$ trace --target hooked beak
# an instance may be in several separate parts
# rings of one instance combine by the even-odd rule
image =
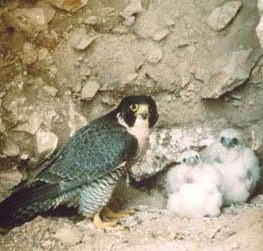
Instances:
[[[148,119],[149,114],[148,107],[147,105],[141,105],[138,110],[137,112],[137,116],[142,116],[140,117],[144,120]]]

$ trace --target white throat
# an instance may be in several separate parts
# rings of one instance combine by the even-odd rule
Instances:
[[[118,112],[117,116],[118,122],[127,129],[127,131],[137,139],[139,148],[139,155],[144,154],[147,148],[149,135],[150,134],[149,121],[144,119],[139,116],[137,117],[133,126],[131,127],[127,125],[127,124],[120,115]]]

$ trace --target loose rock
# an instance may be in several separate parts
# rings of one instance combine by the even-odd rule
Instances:
[[[87,4],[88,0],[69,0],[71,1],[65,0],[47,0],[49,3],[58,8],[64,10],[71,12],[75,12],[82,8],[83,7]]]
[[[71,246],[75,245],[80,242],[83,236],[82,232],[78,229],[76,228],[72,228],[72,226],[64,226],[57,231],[54,236],[56,239],[60,241],[67,246]]]
[[[242,6],[242,2],[240,1],[230,1],[232,2],[227,2],[227,3],[215,9],[210,15],[207,19],[207,22],[210,27],[214,30],[216,31],[220,31],[224,29],[236,16],[238,12]]]
[[[42,118],[40,114],[36,112],[33,112],[29,117],[28,121],[25,123],[21,125],[19,125],[13,130],[18,131],[24,131],[29,133],[33,135],[36,133],[40,126],[42,122]]]
[[[34,36],[39,32],[48,28],[48,24],[53,18],[55,13],[54,9],[44,7],[46,8],[19,8],[9,12],[5,15],[6,21],[12,26],[28,34],[29,35]]]
[[[36,49],[35,48],[33,44],[28,42],[27,42],[23,45],[23,49],[22,62],[27,65],[30,65],[36,62],[38,58]]]
[[[162,40],[169,34],[169,30],[167,28],[163,28],[163,29],[158,30],[154,33],[152,37],[153,39],[153,40],[157,41],[161,41]]]
[[[70,42],[71,46],[75,49],[79,50],[83,50],[89,47],[93,41],[97,38],[97,35],[93,34],[87,34],[85,29],[81,28],[77,28],[79,29],[76,29],[72,36],[71,35]]]
[[[155,50],[150,51],[149,56],[148,54],[147,60],[151,63],[155,64],[159,62],[162,58],[163,57],[162,50],[160,48],[156,48]]]
[[[58,141],[58,138],[55,134],[51,132],[47,132],[41,129],[39,129],[36,134],[36,138],[37,146],[38,153],[42,153],[48,151],[52,151],[56,149]]]
[[[257,5],[258,10],[261,15],[263,11],[263,0],[258,0]]]
[[[8,140],[7,139],[5,146],[4,150],[3,148],[3,152],[6,156],[13,157],[11,156],[16,156],[18,155],[20,150],[18,145],[13,142],[14,141]]]
[[[78,129],[87,124],[87,119],[82,115],[75,110],[75,107],[73,103],[71,102],[69,105],[69,115],[68,126],[70,130],[70,136],[72,136]]]
[[[154,40],[163,39],[166,35],[168,27],[169,27],[175,24],[174,20],[172,19],[168,16],[161,13],[160,10],[147,10],[149,11],[142,12],[138,18],[134,26],[134,30],[137,35],[144,39],[151,38]]]
[[[50,95],[50,96],[55,97],[58,91],[55,87],[46,85],[42,88]]]
[[[251,69],[255,63],[255,59],[251,61],[250,57],[252,49],[248,50],[244,50],[231,52],[224,55],[215,61],[212,65],[211,74],[209,78],[206,82],[206,84],[202,92],[202,98],[217,98],[243,84],[249,77]],[[254,63],[251,62],[254,61]]]
[[[263,48],[263,15],[262,15],[258,24],[256,28],[256,33],[260,43],[261,48]]]
[[[100,87],[100,85],[98,81],[94,80],[89,80],[84,86],[81,91],[81,99],[85,100],[89,100],[88,101],[92,99],[96,94]]]
[[[135,21],[135,15],[141,12],[143,9],[141,2],[143,0],[130,0],[130,1],[126,8],[119,14],[125,18],[124,25],[129,26],[131,26]]]

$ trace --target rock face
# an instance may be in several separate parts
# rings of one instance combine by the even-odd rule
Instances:
[[[58,8],[62,10],[70,11],[71,12],[75,12],[82,8],[83,7],[87,4],[88,0],[47,0],[49,3]]]
[[[79,50],[83,50],[90,46],[92,42],[96,39],[96,35],[88,34],[87,34],[85,29],[79,28],[81,29],[76,29],[72,36],[71,36],[70,40],[71,46],[75,49]]]
[[[240,1],[230,1],[219,7],[214,10],[207,19],[207,22],[212,29],[216,31],[220,31],[224,29],[236,16],[238,12],[242,6],[242,2]]]
[[[235,51],[224,55],[215,61],[212,65],[211,74],[209,78],[206,82],[207,82],[202,94],[202,98],[218,98],[222,95],[232,90],[245,83],[249,78],[251,70],[256,65],[260,55],[252,57],[252,49],[247,50]]]
[[[45,7],[47,8],[19,8],[7,13],[5,16],[6,21],[11,25],[30,35],[35,35],[39,32],[47,29],[47,26],[49,22],[53,19],[55,12],[52,8],[49,8]]]
[[[180,127],[176,127],[169,129],[162,129],[154,131],[151,135],[150,140],[149,148],[145,156],[140,163],[132,167],[132,173],[134,178],[139,181],[140,180],[153,176],[153,175],[162,171],[166,168],[172,163],[179,163],[178,155],[182,152],[189,149],[201,149],[206,146],[210,144],[215,138],[216,134],[215,128],[223,128],[227,127],[227,122],[223,120],[219,120],[217,121],[213,121],[209,123],[203,124]]]
[[[142,4],[142,0],[130,0],[129,4],[126,6],[124,10],[120,13],[123,18],[124,16],[125,21],[124,22],[125,25],[130,26],[135,23],[135,16],[141,12],[142,12],[143,9]]]
[[[94,80],[89,80],[84,86],[81,91],[81,99],[86,100],[91,100],[96,94],[100,87],[100,85],[98,81]]]
[[[263,15],[262,15],[256,28],[256,33],[258,37],[260,44],[260,45],[263,49]]]
[[[9,167],[24,155],[37,161],[41,155],[66,141],[74,132],[87,123],[114,108],[125,95],[144,94],[153,96],[157,103],[160,115],[158,125],[151,138],[150,148],[142,162],[134,167],[134,177],[139,180],[164,170],[170,161],[177,161],[177,153],[191,146],[199,148],[217,131],[228,126],[243,128],[249,136],[253,129],[257,135],[261,127],[263,98],[262,81],[263,77],[261,52],[256,35],[261,39],[261,24],[255,29],[259,19],[256,1],[228,1],[220,4],[217,0],[205,0],[200,3],[194,0],[177,1],[169,0],[162,1],[156,0],[149,1],[133,0],[122,1],[68,0],[13,1],[1,1],[0,16],[0,159]],[[260,145],[257,149],[259,156],[263,156],[262,148]],[[225,123],[209,123],[223,119]],[[260,144],[253,140],[255,145]]]
[[[73,246],[77,244],[81,241],[82,237],[83,234],[77,229],[75,227],[75,229],[70,226],[66,226],[68,225],[65,226],[61,228],[55,233],[54,237],[58,240],[65,244],[67,246]]]
[[[55,150],[57,146],[58,142],[58,138],[57,137],[54,133],[50,132],[45,132],[45,131],[41,129],[37,131],[36,135],[37,149],[39,154],[43,153],[44,152],[51,152]]]

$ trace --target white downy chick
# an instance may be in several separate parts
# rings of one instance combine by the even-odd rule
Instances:
[[[167,184],[168,196],[167,209],[174,212],[178,215],[193,218],[203,217],[205,216],[212,217],[217,216],[221,213],[222,199],[222,195],[220,192],[221,181],[220,174],[214,166],[201,162],[198,153],[194,151],[188,151],[182,154],[182,163],[169,171],[167,178]]]
[[[168,194],[175,193],[173,192],[178,192],[182,185],[186,183],[190,183],[191,179],[190,175],[189,175],[192,168],[194,166],[198,164],[200,159],[199,154],[195,151],[190,150],[183,152],[179,157],[181,163],[170,169],[168,173],[167,172],[166,185],[166,189]]]
[[[222,183],[222,191],[223,195],[224,205],[229,205],[235,203],[242,202],[246,202],[254,191],[257,184],[260,178],[260,172],[259,163],[257,158],[253,150],[245,146],[243,137],[237,130],[231,129],[226,129],[221,132],[218,139],[204,150],[201,156],[204,161],[208,163],[220,163],[216,166],[221,175]]]

